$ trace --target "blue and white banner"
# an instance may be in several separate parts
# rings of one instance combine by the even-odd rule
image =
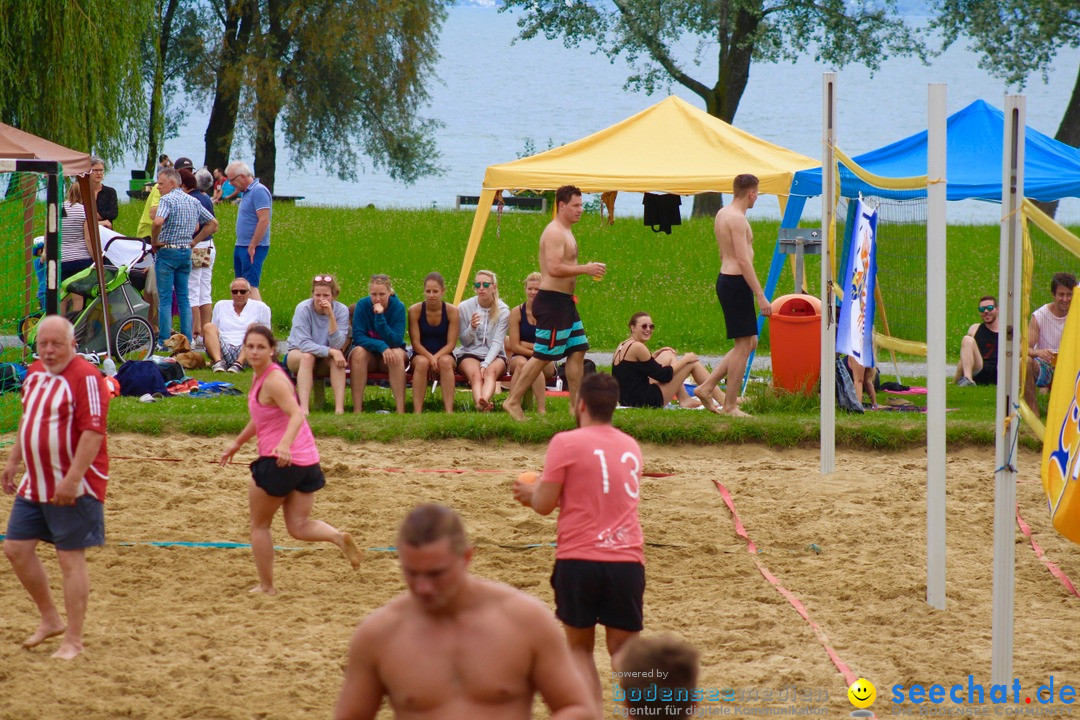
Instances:
[[[873,326],[875,310],[876,264],[876,229],[878,216],[876,208],[871,208],[860,198],[857,202],[847,261],[842,288],[844,293],[839,315],[836,345],[836,352],[849,355],[865,367],[874,367],[873,338]]]

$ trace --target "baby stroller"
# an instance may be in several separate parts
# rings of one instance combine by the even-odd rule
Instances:
[[[152,266],[149,243],[141,239],[121,236],[102,229],[102,237],[107,239],[104,246],[105,275],[110,325],[105,327],[96,269],[92,266],[64,280],[60,288],[60,302],[71,293],[84,298],[84,307],[80,310],[66,314],[74,326],[78,352],[103,358],[108,352],[106,332],[110,335],[114,357],[119,361],[148,359],[154,353],[155,341],[154,329],[148,321],[149,305],[141,296],[140,291]],[[43,314],[35,313],[20,322],[19,335],[28,346],[36,341],[36,326]]]

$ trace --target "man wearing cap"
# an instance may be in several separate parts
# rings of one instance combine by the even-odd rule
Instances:
[[[213,234],[218,228],[218,221],[200,202],[180,190],[181,176],[173,167],[159,170],[158,185],[162,194],[153,222],[152,243],[157,250],[155,270],[159,296],[159,343],[170,336],[172,325],[171,306],[174,289],[178,299],[181,333],[192,340],[188,284],[191,267],[191,249],[205,238]]]
[[[262,268],[270,246],[270,231],[272,208],[272,197],[270,191],[255,178],[247,164],[235,160],[226,167],[226,179],[242,193],[236,221],[237,240],[234,250],[234,273],[237,278],[243,277],[250,283],[252,299],[261,300],[259,289]]]

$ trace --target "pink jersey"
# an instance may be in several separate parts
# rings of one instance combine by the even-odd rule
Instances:
[[[558,433],[552,439],[547,450],[541,482],[561,483],[558,520],[556,558],[609,562],[636,562],[644,564],[643,536],[637,511],[642,465],[640,448],[632,437],[609,425],[597,425]]]
[[[17,491],[21,497],[34,502],[50,502],[56,486],[69,470],[83,431],[92,431],[105,435],[109,396],[102,373],[81,357],[75,356],[60,374],[49,373],[40,359],[32,363],[22,386],[23,417],[19,429],[19,443],[26,469]],[[104,502],[108,477],[107,442],[103,440],[99,450],[78,486],[77,496],[88,495]]]
[[[284,372],[275,362],[266,371],[255,379],[249,393],[249,409],[250,415],[256,426],[257,452],[260,457],[271,456],[284,437],[290,417],[275,405],[265,405],[258,402],[258,393],[270,372]],[[320,459],[311,430],[305,418],[295,439],[290,448],[292,465],[307,466],[317,464]]]

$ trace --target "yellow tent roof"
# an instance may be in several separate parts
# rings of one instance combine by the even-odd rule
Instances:
[[[749,172],[759,177],[761,193],[788,195],[793,172],[821,165],[819,161],[760,139],[698,109],[679,98],[672,96],[612,126],[569,144],[512,162],[489,166],[484,177],[484,190],[513,189],[551,190],[566,184],[576,185],[584,192],[622,191],[691,194],[712,191],[731,193],[733,176]]]

